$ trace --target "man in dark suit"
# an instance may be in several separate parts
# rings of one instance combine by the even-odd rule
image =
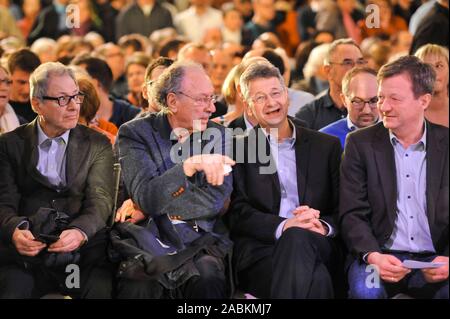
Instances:
[[[224,171],[226,165],[234,165],[233,161],[225,155],[225,128],[208,120],[214,111],[214,88],[202,65],[186,61],[180,61],[173,64],[161,74],[157,81],[153,83],[151,95],[162,111],[128,122],[120,128],[118,141],[120,162],[123,169],[123,177],[126,187],[134,202],[145,216],[130,215],[134,221],[147,217],[150,232],[144,240],[148,242],[150,238],[156,238],[152,249],[144,249],[153,256],[147,268],[156,267],[156,256],[164,256],[166,261],[164,271],[153,272],[151,280],[144,281],[137,278],[122,278],[118,285],[118,298],[227,298],[227,291],[224,259],[231,247],[231,242],[222,234],[218,235],[216,228],[219,215],[232,190],[232,176]],[[197,248],[206,238],[211,238],[207,246],[177,263],[178,256]],[[123,220],[122,216],[118,216],[118,220]]]
[[[394,61],[382,67],[378,74],[378,107],[383,123],[348,134],[341,171],[340,200],[340,219],[341,231],[350,252],[348,276],[350,298],[388,298],[400,292],[422,298],[448,298],[448,265],[449,241],[448,222],[449,216],[448,197],[449,141],[447,128],[428,122],[424,119],[424,112],[430,103],[435,79],[435,74],[431,66],[412,56],[407,56]],[[441,263],[434,266],[427,265],[419,269],[402,262],[406,260]]]
[[[228,216],[235,245],[233,256],[233,263],[238,282],[238,287],[260,298],[330,298],[334,296],[332,279],[338,268],[338,250],[334,237],[336,233],[335,218],[338,207],[338,186],[341,149],[337,138],[303,128],[287,116],[289,103],[287,89],[279,70],[268,62],[258,62],[249,66],[240,78],[241,92],[250,111],[257,119],[259,124],[243,138],[236,141],[235,152],[234,187]],[[267,152],[271,155],[265,158]]]
[[[104,136],[77,124],[80,107],[84,97],[79,90],[72,70],[59,63],[45,63],[35,70],[30,78],[32,107],[38,115],[36,120],[13,131],[0,136],[0,222],[0,298],[38,298],[47,293],[57,291],[76,297],[105,298],[111,297],[112,276],[99,265],[105,261],[106,238],[104,228],[112,209],[113,159],[111,144]],[[78,278],[68,278],[67,268],[69,264],[78,269]]]

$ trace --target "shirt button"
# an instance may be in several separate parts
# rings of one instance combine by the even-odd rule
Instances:
[[[408,174],[405,176],[408,178],[411,176]]]
[[[410,155],[406,154],[404,155],[407,157]]]
[[[408,199],[412,198],[410,197],[412,196],[407,196]]]
[[[415,217],[411,216],[410,215],[410,219],[413,219]]]
[[[414,239],[414,237],[411,237],[412,242]]]

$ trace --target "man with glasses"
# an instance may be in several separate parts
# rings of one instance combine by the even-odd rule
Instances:
[[[283,79],[278,69],[268,62],[257,62],[250,65],[241,76],[240,81],[241,92],[246,105],[257,120],[259,124],[243,138],[243,161],[238,162],[233,171],[234,189],[228,214],[232,238],[235,244],[233,254],[233,266],[236,273],[239,288],[259,298],[332,298],[334,294],[333,280],[341,278],[338,246],[335,238],[337,227],[334,220],[337,216],[339,171],[341,149],[338,138],[304,128],[287,116],[289,103],[288,92]],[[270,173],[265,170],[267,164],[261,154],[267,154],[267,149],[276,166]],[[237,146],[236,158],[242,157]]]
[[[341,98],[342,88],[342,80],[345,74],[355,66],[359,67],[364,66],[368,63],[364,59],[361,51],[357,44],[352,39],[340,39],[333,42],[330,47],[324,61],[325,70],[329,84],[329,89],[319,94],[314,101],[304,106],[297,112],[296,117],[306,122],[311,129],[318,130],[329,124],[346,117],[347,115],[347,110]]]
[[[112,211],[113,160],[112,147],[106,137],[86,127],[77,125],[81,103],[84,98],[77,85],[73,71],[60,63],[49,62],[38,67],[30,76],[30,96],[33,109],[38,115],[34,121],[0,136],[0,233],[3,241],[0,245],[0,298],[39,298],[46,293],[58,291],[66,295],[85,298],[111,298],[111,272],[101,264],[105,262],[106,236],[105,225]],[[79,270],[71,282],[67,278],[66,267],[71,264]]]
[[[225,129],[221,126],[208,120],[215,109],[214,87],[202,66],[192,62],[178,61],[165,70],[152,85],[150,94],[162,111],[126,123],[119,130],[118,144],[119,158],[122,167],[125,186],[133,201],[144,215],[148,231],[142,241],[147,243],[153,238],[151,247],[144,252],[152,256],[144,269],[150,269],[147,281],[136,278],[122,278],[118,284],[118,298],[227,298],[227,290],[224,259],[231,249],[230,241],[222,234],[217,233],[218,218],[232,189],[232,177],[228,175],[230,165],[235,164],[230,158],[224,155],[226,146]],[[164,265],[159,264],[156,255],[167,257]],[[126,225],[116,227],[131,228]]]
[[[377,96],[377,90],[376,71],[366,67],[354,68],[347,72],[342,81],[342,89],[341,98],[348,111],[348,116],[329,125],[319,131],[338,137],[340,139],[342,148],[344,148],[346,136],[349,132],[375,124],[378,120],[379,116],[377,108],[378,97]]]
[[[351,133],[347,137],[341,170],[340,189],[340,219],[341,233],[350,253],[348,264],[349,298],[385,299],[400,293],[405,293],[417,298],[449,298],[448,276],[449,272],[449,150],[449,132],[448,128],[428,122],[423,115],[431,100],[436,76],[431,65],[421,62],[417,57],[405,56],[383,66],[378,73],[378,108],[383,122]]]

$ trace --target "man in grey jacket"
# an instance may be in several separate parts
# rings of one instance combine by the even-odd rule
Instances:
[[[120,128],[118,141],[120,163],[123,169],[123,177],[125,185],[133,200],[148,220],[146,226],[153,231],[147,235],[153,238],[154,255],[166,255],[175,259],[187,249],[192,248],[203,237],[213,235],[214,240],[208,247],[197,252],[177,268],[158,275],[154,280],[142,281],[134,279],[121,279],[118,285],[118,298],[226,298],[226,279],[223,259],[230,248],[230,243],[226,238],[215,233],[216,222],[223,207],[232,190],[232,178],[225,170],[235,163],[225,155],[225,132],[223,127],[209,121],[209,117],[215,110],[214,104],[215,100],[214,89],[208,76],[200,65],[189,62],[178,62],[169,67],[153,85],[153,96],[163,111],[127,123]]]

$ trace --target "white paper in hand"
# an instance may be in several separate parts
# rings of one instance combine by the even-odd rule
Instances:
[[[434,268],[438,268],[445,265],[445,262],[424,262],[412,260],[404,260],[402,264],[403,267],[411,269],[417,269]]]
[[[228,174],[232,171],[232,167],[230,165],[226,164],[224,164],[224,175]]]

